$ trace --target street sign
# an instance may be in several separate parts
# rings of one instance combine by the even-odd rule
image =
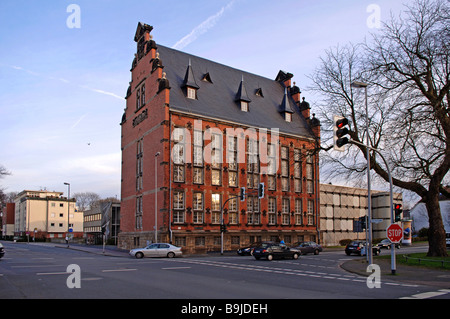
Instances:
[[[387,238],[393,243],[399,243],[402,239],[403,235],[403,231],[402,227],[397,224],[392,224],[387,228],[386,232]]]

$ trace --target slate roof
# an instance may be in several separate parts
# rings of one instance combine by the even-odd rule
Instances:
[[[289,103],[283,100],[285,96],[285,88],[283,84],[274,80],[240,70],[158,44],[157,48],[164,66],[164,71],[170,84],[170,109],[213,118],[239,123],[255,127],[270,128],[278,128],[280,133],[284,133],[311,138],[315,138],[310,127],[298,109],[296,104],[288,93]],[[189,64],[192,75],[198,88],[197,99],[193,100],[186,97],[185,81]],[[241,86],[243,78],[247,95],[250,102],[248,112],[242,112],[236,98]],[[288,105],[293,110],[292,122],[286,122],[280,109]],[[208,72],[212,82],[201,80]],[[256,95],[257,91],[264,92],[264,96]]]

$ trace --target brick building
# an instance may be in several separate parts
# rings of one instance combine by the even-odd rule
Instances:
[[[142,246],[151,241],[170,242],[182,247],[185,252],[219,251],[222,243],[220,228],[222,219],[227,228],[223,238],[224,249],[229,250],[259,240],[283,240],[288,243],[305,240],[317,240],[318,229],[319,193],[318,156],[315,150],[320,138],[320,123],[314,116],[310,118],[310,104],[300,98],[300,89],[291,82],[292,74],[280,71],[274,80],[253,74],[156,44],[150,34],[153,27],[139,22],[135,36],[137,50],[131,69],[132,78],[126,96],[126,108],[121,121],[122,137],[121,228],[118,245],[122,248]],[[256,194],[259,183],[265,184],[265,196],[260,200]],[[242,202],[238,197],[241,187],[246,188],[246,198]]]

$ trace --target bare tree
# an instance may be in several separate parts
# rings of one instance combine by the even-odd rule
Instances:
[[[450,22],[449,2],[445,0],[416,0],[413,5],[407,7],[400,17],[392,17],[390,21],[384,24],[378,35],[374,35],[371,42],[354,46],[350,45],[328,51],[316,73],[311,76],[314,83],[313,89],[323,94],[321,115],[324,119],[322,123],[332,124],[330,117],[333,114],[347,116],[352,122],[350,137],[357,142],[365,142],[365,110],[361,95],[362,91],[351,87],[351,83],[357,79],[369,83],[369,131],[370,145],[382,151],[389,163],[393,176],[394,185],[417,194],[426,204],[429,220],[429,256],[446,256],[445,233],[438,198],[440,193],[450,197],[443,187],[447,173],[450,167],[450,123],[449,110],[450,66],[449,62]],[[325,156],[326,161],[336,163],[335,174],[344,171],[351,176],[364,173],[366,149],[363,145],[358,145],[337,156]],[[388,179],[387,170],[380,163],[376,153],[370,155],[371,168],[384,180]]]
[[[73,195],[73,196],[76,200],[76,204],[79,210],[81,211],[85,211],[93,207],[101,198],[99,195],[93,192],[78,192]]]

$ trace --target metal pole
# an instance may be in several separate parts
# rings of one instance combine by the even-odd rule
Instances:
[[[158,223],[157,216],[157,197],[158,193],[157,184],[157,158],[160,154],[160,152],[157,152],[155,155],[155,163],[154,161],[155,169],[155,207],[155,243],[157,243],[158,242],[157,237],[157,221]]]
[[[370,167],[370,151],[369,128],[368,104],[367,86],[365,86],[365,96],[366,118],[366,134],[367,145],[366,150],[367,154],[367,172],[368,194],[368,242],[366,246],[367,248],[366,254],[367,252],[368,260],[369,264],[372,264],[372,224],[371,220],[372,220],[371,216],[372,212],[371,207],[371,190]]]
[[[67,229],[67,233],[66,237],[68,238],[67,243],[67,247],[69,247],[69,232],[70,228],[69,224],[70,220],[69,217],[70,219],[70,183],[65,182],[65,183],[63,184],[68,186],[68,217],[67,215],[68,222]]]
[[[387,170],[390,187],[390,214],[391,224],[394,223],[394,219],[393,198],[393,186],[392,177],[390,169],[386,160],[379,150],[378,150],[374,148],[370,147],[370,149],[378,153],[383,160],[385,164]],[[396,273],[396,263],[395,244],[391,242],[391,274],[395,275]],[[354,144],[363,145],[362,143],[359,143],[355,141],[351,140],[350,142]]]

